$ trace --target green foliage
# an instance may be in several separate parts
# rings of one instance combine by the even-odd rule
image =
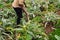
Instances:
[[[55,35],[55,38],[58,40],[60,40],[60,36]]]
[[[19,33],[19,35],[17,35],[17,37],[18,40],[32,40],[34,38],[36,40],[59,40],[60,38],[60,28],[57,27],[60,27],[60,15],[58,15],[54,12],[57,11],[58,8],[59,10],[60,6],[60,2],[57,1],[59,0],[32,0],[35,2],[33,3],[32,4],[31,0],[27,0],[25,1],[27,5],[27,9],[29,13],[30,19],[27,23],[25,20],[27,19],[23,18],[26,16],[23,14],[24,17],[22,18],[21,23],[19,26],[21,26],[21,28],[13,28],[18,25],[16,25],[16,20],[17,16],[16,16],[15,12],[11,6],[11,4],[13,0],[6,0],[6,2],[3,1],[5,0],[1,0],[0,3],[0,28],[1,26],[0,31],[0,40],[4,40],[8,37],[10,40],[14,40],[14,36],[15,36],[14,32],[16,31],[17,34]],[[43,22],[50,22],[51,20],[54,24],[55,28],[54,32],[50,33],[52,34],[46,35],[44,28],[45,26]],[[40,6],[41,8],[41,4],[45,9],[45,11],[41,11],[39,8]],[[11,33],[9,34],[4,32],[7,32],[6,31]],[[33,5],[34,5],[34,6],[33,7]],[[44,9],[43,8],[43,10],[44,10]],[[1,30],[2,29],[4,30]],[[5,35],[2,35],[3,34]]]

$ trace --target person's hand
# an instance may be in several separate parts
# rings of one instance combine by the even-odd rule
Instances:
[[[29,20],[29,16],[28,12],[26,16],[27,20],[28,22]]]

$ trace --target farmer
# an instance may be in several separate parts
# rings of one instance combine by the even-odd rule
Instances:
[[[26,10],[26,7],[25,0],[14,0],[12,4],[12,6],[14,9],[17,15],[17,25],[19,25],[21,21],[22,16],[22,12],[25,12],[27,20],[29,20],[28,13]]]

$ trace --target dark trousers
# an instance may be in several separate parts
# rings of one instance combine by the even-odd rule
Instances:
[[[17,24],[18,26],[21,22],[22,14],[22,8],[15,8],[13,7],[17,15]]]

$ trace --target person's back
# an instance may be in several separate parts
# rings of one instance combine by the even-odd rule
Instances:
[[[19,4],[18,1],[19,0],[14,0],[12,4],[13,7],[19,7],[19,5],[17,4]]]
[[[19,4],[23,5],[24,0],[14,0],[12,4],[13,7],[20,7]]]

